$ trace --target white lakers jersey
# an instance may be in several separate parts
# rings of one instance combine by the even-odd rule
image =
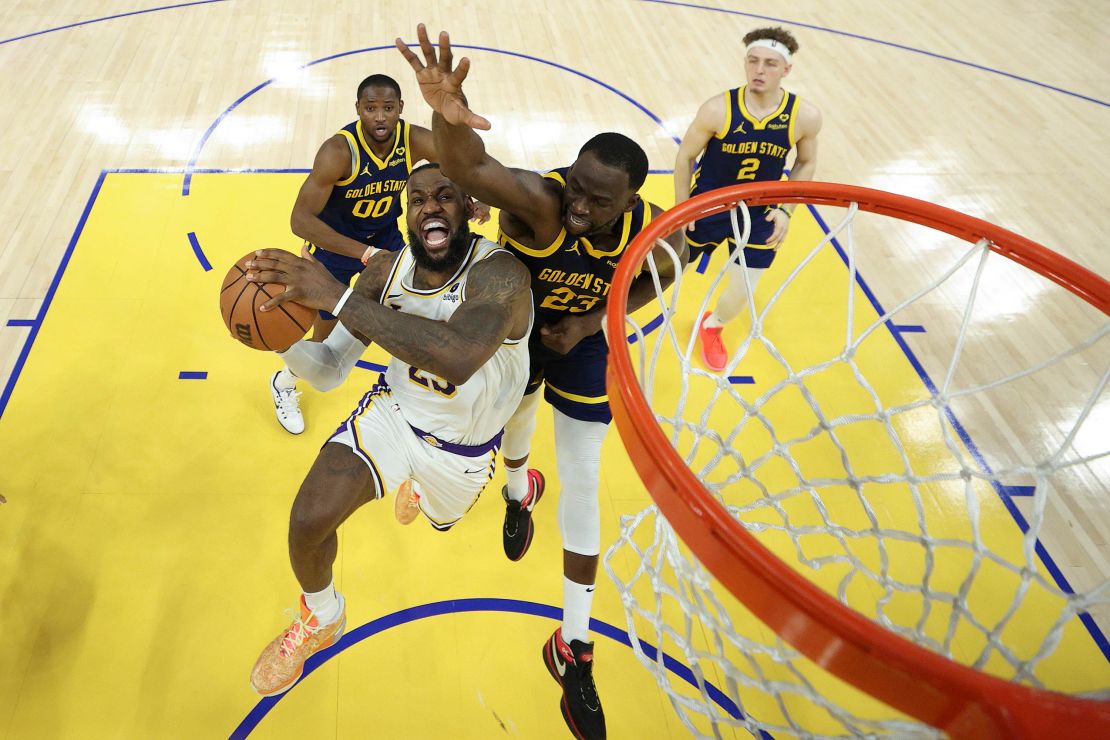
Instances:
[[[521,400],[528,377],[529,367],[527,338],[531,328],[531,318],[528,330],[520,339],[506,340],[493,356],[464,384],[457,386],[395,357],[390,360],[385,376],[395,401],[411,426],[447,442],[465,445],[483,445],[501,431]],[[475,235],[465,258],[455,275],[440,288],[420,291],[412,286],[415,263],[410,247],[403,248],[386,282],[381,298],[382,304],[403,312],[445,322],[466,299],[466,284],[469,271],[474,264],[496,252],[506,252],[493,242]]]

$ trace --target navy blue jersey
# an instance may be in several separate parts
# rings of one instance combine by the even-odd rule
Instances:
[[[744,101],[744,87],[726,91],[726,114],[723,126],[709,141],[693,175],[692,195],[746,182],[780,180],[788,154],[795,144],[794,131],[798,100],[796,95],[784,91],[782,102],[776,110],[763,119],[756,119],[747,111]]]
[[[398,120],[393,149],[383,161],[374,156],[358,120],[343,127],[338,133],[346,139],[351,152],[351,176],[337,183],[318,218],[342,235],[372,245],[376,235],[397,230],[397,221],[401,214],[403,192],[412,168],[409,140],[409,124],[403,120]]]
[[[588,236],[571,236],[563,229],[550,245],[540,248],[522,245],[500,230],[498,236],[499,244],[513,253],[528,267],[532,278],[531,284],[536,313],[535,326],[555,323],[568,313],[587,312],[606,299],[618,262],[631,240],[644,228],[651,218],[651,207],[641,199],[632,210],[622,214],[614,226],[613,235],[619,239],[615,246],[595,247]],[[543,176],[565,186],[565,178],[568,167],[549,172]]]

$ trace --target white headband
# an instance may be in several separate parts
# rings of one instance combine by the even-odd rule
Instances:
[[[750,53],[751,50],[756,47],[765,47],[783,56],[787,65],[792,64],[792,58],[789,49],[782,43],[772,39],[762,38],[764,39],[758,39],[752,42],[747,46],[746,53]]]

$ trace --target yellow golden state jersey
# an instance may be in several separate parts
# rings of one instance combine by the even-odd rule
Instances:
[[[531,330],[530,322],[528,330],[520,339],[506,339],[491,358],[464,384],[456,385],[394,357],[389,363],[384,377],[409,424],[447,442],[465,445],[483,444],[501,432],[523,395],[529,372],[527,337]],[[415,261],[408,245],[402,249],[389,275],[381,296],[382,304],[396,310],[439,321],[447,321],[466,299],[466,284],[470,268],[479,261],[504,250],[490,240],[473,235],[467,255],[457,271],[443,286],[428,291],[413,287]]]
[[[620,259],[631,240],[647,225],[651,218],[651,205],[641,199],[632,210],[626,212],[615,222],[613,235],[618,239],[615,246],[600,247],[588,236],[570,236],[564,228],[550,245],[540,248],[525,246],[499,230],[498,242],[520,259],[529,268],[536,319],[541,325],[554,323],[568,313],[580,313],[588,311],[607,298],[612,279]],[[548,172],[543,176],[565,186],[566,167]]]
[[[409,124],[403,120],[398,121],[392,151],[383,159],[378,159],[372,150],[357,119],[337,132],[346,139],[351,153],[351,173],[349,177],[335,184],[319,218],[339,233],[354,239],[368,243],[369,238],[385,229],[396,229],[398,220],[402,212],[402,197],[412,166],[409,137]]]
[[[780,179],[784,170],[787,156],[795,144],[795,123],[799,97],[785,90],[779,107],[769,115],[761,119],[755,118],[746,110],[743,87],[726,91],[726,114],[724,124],[710,140],[693,175],[692,195],[732,185],[753,181],[771,181]]]

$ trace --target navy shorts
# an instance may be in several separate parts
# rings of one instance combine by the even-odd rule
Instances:
[[[316,246],[309,244],[310,250],[314,258],[324,266],[332,276],[342,283],[350,286],[355,276],[360,274],[364,268],[360,259],[338,254]],[[389,251],[398,251],[405,245],[397,227],[371,235],[365,240],[368,246],[372,246]],[[327,311],[320,310],[320,317],[328,322],[337,318]]]
[[[721,243],[727,243],[727,249],[731,252],[735,245],[734,233],[728,213],[714,215],[696,222],[694,228],[687,231],[686,240],[689,250],[689,263],[694,265],[703,253],[710,253]],[[777,253],[775,249],[764,246],[774,231],[774,223],[765,220],[766,212],[761,209],[753,209],[751,229],[748,243],[743,250],[744,263],[749,267],[760,269],[770,267]],[[738,213],[738,225],[742,227],[741,218]]]
[[[606,386],[606,375],[608,348],[603,332],[582,339],[567,355],[560,355],[542,344],[537,326],[530,338],[530,379],[524,395],[534,393],[542,383],[545,387],[544,398],[551,406],[570,417],[580,421],[610,423],[612,417],[608,401]]]

